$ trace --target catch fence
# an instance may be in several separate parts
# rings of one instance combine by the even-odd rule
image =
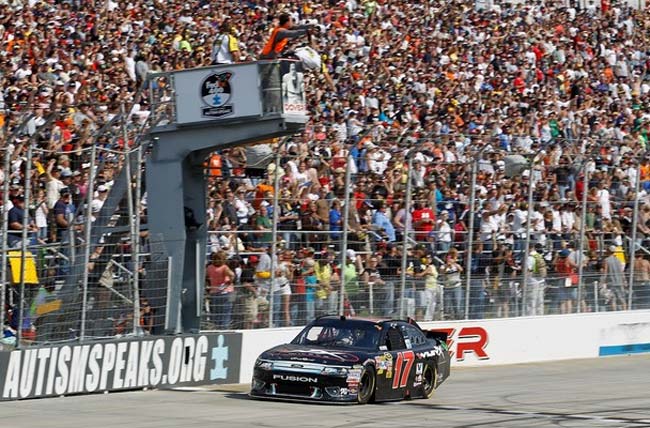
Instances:
[[[403,158],[395,154],[380,172],[363,165],[359,155],[337,155],[315,162],[305,154],[297,155],[282,142],[251,176],[245,159],[228,174],[215,174],[206,163],[208,184],[207,259],[197,263],[220,265],[211,256],[221,254],[235,275],[232,288],[206,280],[201,316],[203,329],[255,328],[304,324],[317,315],[333,314],[437,320],[489,318],[650,308],[649,227],[648,201],[638,196],[650,183],[638,178],[642,155],[627,156],[624,163],[602,163],[599,148],[574,157],[569,165],[533,153],[518,164],[505,152],[486,145],[470,147],[456,159],[432,162],[413,149]],[[14,142],[0,151],[5,178],[2,184],[3,203],[0,317],[19,346],[178,331],[167,323],[169,264],[164,248],[176,244],[165,240],[150,241],[147,229],[146,184],[143,174],[148,146],[142,126],[129,126],[113,120],[95,134],[93,142],[66,152],[47,150],[50,133],[41,129],[26,135],[30,115],[8,127]],[[613,257],[624,269],[619,275],[612,274]],[[9,333],[3,342],[13,344]]]

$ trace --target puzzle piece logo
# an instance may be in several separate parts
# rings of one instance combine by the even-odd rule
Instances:
[[[217,337],[217,346],[212,348],[211,356],[212,360],[212,367],[210,371],[210,380],[212,381],[220,379],[227,379],[228,373],[228,368],[223,365],[228,361],[229,347],[224,345],[225,338],[222,334]]]
[[[200,92],[201,100],[204,105],[202,112],[204,117],[220,117],[232,114],[234,110],[231,102],[232,94],[232,90],[231,81],[233,73],[227,72],[216,72],[209,75],[202,81]]]

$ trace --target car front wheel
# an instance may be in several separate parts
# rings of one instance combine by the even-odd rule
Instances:
[[[366,404],[372,400],[374,396],[376,381],[375,370],[371,367],[365,367],[360,376],[359,386],[358,393],[358,402],[361,404]]]

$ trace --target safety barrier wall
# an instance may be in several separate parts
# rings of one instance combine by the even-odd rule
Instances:
[[[464,367],[511,364],[589,358],[646,352],[650,354],[650,310],[621,312],[599,313],[504,319],[435,322],[421,323],[422,329],[433,329],[448,332],[453,367]],[[251,381],[253,366],[258,355],[265,350],[293,339],[302,328],[280,328],[242,331],[242,347],[239,383],[247,383]]]
[[[9,400],[136,389],[237,383],[240,378],[241,344],[242,336],[238,333],[215,333],[211,334],[166,336],[150,336],[110,341],[31,348],[0,352],[0,400]]]

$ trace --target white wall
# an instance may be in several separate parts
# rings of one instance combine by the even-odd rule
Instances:
[[[624,312],[602,313],[472,321],[457,321],[422,323],[422,329],[444,329],[450,332],[451,350],[454,354],[451,365],[458,367],[510,364],[584,358],[596,358],[601,354],[606,355],[643,352],[650,352],[650,311],[632,311]],[[243,331],[240,383],[250,383],[254,362],[260,353],[276,345],[289,342],[302,328],[268,329]]]

